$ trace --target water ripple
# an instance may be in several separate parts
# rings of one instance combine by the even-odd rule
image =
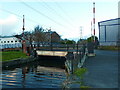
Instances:
[[[4,70],[2,73],[2,79],[0,76],[0,81],[2,81],[2,87],[5,88],[61,88],[61,84],[66,78],[64,69],[57,68],[51,67],[45,67],[38,65],[39,66],[34,66],[35,64],[33,65],[29,65],[29,66],[27,65],[23,67],[17,68],[10,70]]]

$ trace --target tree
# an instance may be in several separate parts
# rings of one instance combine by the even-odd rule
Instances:
[[[87,42],[93,42],[94,40],[94,36],[90,36],[92,37],[87,38]],[[95,37],[95,41],[98,41],[98,37],[96,35]]]
[[[32,49],[33,49],[33,44],[32,46],[33,40],[33,32],[27,31],[25,33],[24,31],[24,35],[25,41],[26,39],[29,43]]]
[[[35,27],[33,32],[34,36],[34,40],[37,44],[38,48],[40,44],[41,42],[42,44],[42,46],[46,39],[45,37],[44,30],[44,29],[38,25],[38,26]]]
[[[73,40],[71,40],[65,39],[61,41],[61,44],[73,44],[77,43]]]
[[[97,48],[99,44],[98,38],[99,37],[95,36],[95,43],[94,40],[94,36],[92,36],[88,38],[87,39],[88,44],[90,42],[94,42],[95,49],[96,48]]]
[[[75,41],[73,40],[67,40],[66,44],[75,44]]]

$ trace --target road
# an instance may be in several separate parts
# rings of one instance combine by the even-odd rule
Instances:
[[[96,56],[94,57],[88,57],[88,59],[86,59],[86,60],[83,67],[86,67],[88,70],[85,75],[84,80],[85,85],[90,86],[92,88],[118,88],[118,51],[111,51],[99,50],[95,50]]]

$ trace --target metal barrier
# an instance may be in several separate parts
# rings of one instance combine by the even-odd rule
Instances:
[[[38,45],[35,44],[32,46],[38,50],[44,50],[57,51],[71,51],[69,52],[78,51],[80,49],[82,49],[80,48],[84,45],[72,44],[52,44],[52,47],[50,44]]]
[[[79,49],[78,48],[77,52],[68,52],[68,56],[67,54],[66,59],[65,65],[67,69],[67,71],[69,74],[73,74],[74,71],[78,68],[82,67],[84,62],[86,58],[86,52],[87,54],[86,46],[84,45]]]

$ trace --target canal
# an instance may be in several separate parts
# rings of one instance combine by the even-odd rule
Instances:
[[[64,61],[64,58],[58,57],[47,57],[49,58],[40,57],[40,58],[33,62],[22,65],[20,65],[12,67],[5,68],[2,70],[2,74],[0,78],[0,79],[2,82],[2,88],[62,88],[62,84],[66,79],[66,75],[63,62]],[[59,61],[62,60],[63,60],[63,61]]]

